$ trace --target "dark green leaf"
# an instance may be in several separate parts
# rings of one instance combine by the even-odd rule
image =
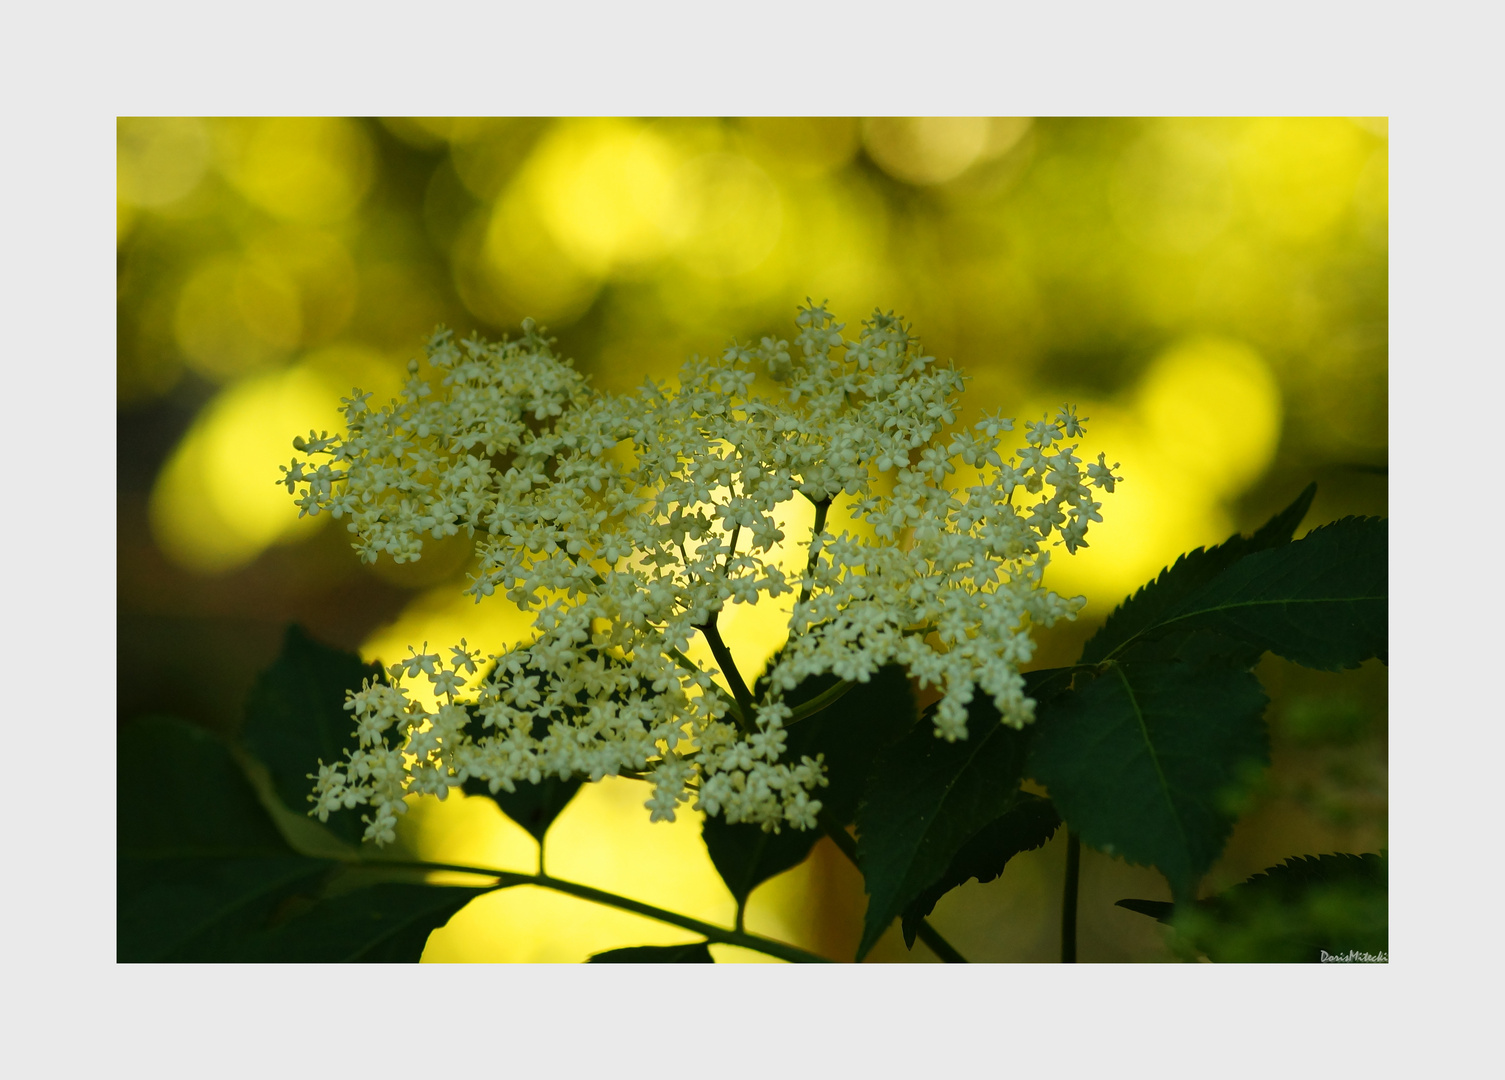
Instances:
[[[720,816],[703,819],[703,838],[713,863],[740,908],[758,885],[803,862],[823,833],[820,829],[800,830],[785,827],[778,833],[764,831],[760,826],[746,823],[727,824]]]
[[[1091,846],[1134,863],[1156,865],[1171,883],[1173,896],[1191,896],[1197,880],[1218,856],[1232,826],[1231,801],[1269,757],[1262,715],[1267,700],[1255,676],[1237,667],[1199,667],[1174,662],[1142,664],[1112,663],[1095,678],[1080,675],[1078,687],[1039,708],[1028,766],[1029,775],[1045,785],[1062,819]]]
[[[1375,955],[1388,954],[1388,867],[1386,857],[1370,853],[1295,857],[1221,893],[1179,911],[1169,903],[1141,900],[1120,900],[1117,905],[1152,917],[1171,926],[1195,950],[1218,962],[1320,962],[1323,954],[1341,957],[1353,952]]]
[[[549,828],[582,786],[583,780],[561,780],[556,777],[545,777],[538,784],[518,780],[512,793],[502,790],[492,793],[488,782],[476,779],[468,779],[461,788],[469,796],[480,796],[489,798],[496,802],[505,815],[528,831],[541,844]]]
[[[318,900],[311,908],[245,943],[242,959],[249,961],[319,963],[352,962],[381,963],[418,963],[431,932],[442,926],[469,901],[492,889],[384,882]]]
[[[265,930],[279,910],[294,898],[315,894],[331,868],[330,863],[301,856],[243,859],[234,858],[141,860],[122,852],[117,875],[117,957],[119,962],[225,962],[240,959],[246,941]]]
[[[1077,666],[1064,668],[1040,669],[1023,673],[1025,684],[1025,694],[1036,703],[1037,710],[1058,696],[1071,690]]]
[[[1129,645],[1135,645],[1135,660],[1200,659],[1190,654],[1176,655],[1188,647],[1186,633],[1169,640],[1160,639],[1153,645],[1141,639],[1182,608],[1186,601],[1247,555],[1287,544],[1313,501],[1317,485],[1311,484],[1289,505],[1248,538],[1237,534],[1212,549],[1198,548],[1180,556],[1172,567],[1161,571],[1157,579],[1141,587],[1133,596],[1122,603],[1083,649],[1081,663],[1094,663],[1124,652]],[[1213,654],[1247,653],[1248,649],[1228,640],[1220,643],[1203,641],[1201,646],[1214,645]],[[1250,665],[1259,658],[1257,652],[1251,657],[1240,656]]]
[[[1148,632],[1154,636],[1212,632],[1309,667],[1332,671],[1355,666],[1369,658],[1387,659],[1388,611],[1388,528],[1385,519],[1346,518],[1314,530],[1291,544],[1250,554],[1213,580]]]
[[[225,745],[212,735],[185,722],[151,717],[120,728],[117,753],[118,799],[117,955],[121,962],[227,959],[246,936],[262,929],[278,907],[294,895],[313,891],[334,864],[299,855],[285,842]]]
[[[916,713],[908,678],[902,667],[891,666],[881,669],[868,683],[857,685],[824,710],[789,727],[783,761],[798,762],[802,756],[823,757],[829,784],[819,791],[822,827],[841,828],[852,820],[866,779],[879,752],[914,726]],[[702,833],[711,859],[740,907],[759,884],[804,861],[823,831],[785,828],[776,834],[750,824],[729,824],[719,817],[705,817]],[[834,675],[809,679],[784,698],[795,707],[837,684]]]
[[[992,881],[1001,875],[1010,859],[1017,854],[1040,847],[1049,840],[1060,824],[1060,819],[1050,801],[1023,791],[1016,793],[1013,804],[998,818],[987,825],[960,848],[943,874],[903,910],[901,924],[906,946],[912,948],[920,924],[933,910],[935,905],[944,894],[974,877],[981,883]]]
[[[319,761],[329,765],[344,759],[346,749],[355,747],[353,715],[344,709],[347,691],[360,689],[363,680],[380,675],[380,667],[363,664],[358,656],[314,641],[299,625],[289,625],[278,659],[258,677],[247,699],[242,743],[266,768],[276,792],[285,806],[301,816],[308,812],[313,784],[308,775],[317,772]],[[359,811],[343,811],[332,814],[324,826],[343,840],[359,844],[365,829]]]
[[[462,790],[467,796],[491,798],[505,815],[525,829],[541,846],[550,827],[575,796],[584,782],[580,779],[561,779],[556,776],[544,776],[536,784],[525,780],[514,782],[514,791],[508,792],[500,788],[493,792],[489,781],[472,777],[462,783]],[[548,720],[537,716],[533,723],[533,736],[540,739],[547,732]],[[469,725],[472,738],[482,738],[483,731],[479,718],[471,712]]]
[[[1021,779],[1030,732],[1004,726],[990,703],[974,701],[969,708],[969,738],[951,744],[939,739],[925,719],[880,757],[857,814],[858,862],[870,897],[856,959],[861,961],[895,917],[943,875],[965,843],[1009,809]]]
[[[380,883],[333,895],[325,889],[343,864],[298,854],[287,844],[226,745],[209,733],[178,720],[146,719],[121,728],[118,755],[118,802],[117,951],[120,962],[367,961],[417,961],[430,932],[483,889]]]
[[[1135,912],[1146,915],[1168,925],[1176,906],[1168,901],[1158,901],[1139,899],[1121,899],[1115,904]]]
[[[859,683],[824,710],[787,728],[788,747],[781,759],[795,762],[802,756],[824,756],[828,784],[819,790],[822,823],[835,826],[851,824],[870,773],[880,754],[915,727],[918,716],[908,674],[901,666],[889,665],[879,669],[867,683]],[[832,675],[810,678],[783,698],[793,708],[820,695],[839,681]]]
[[[588,958],[587,963],[715,963],[706,941],[672,946],[645,946],[616,949],[595,954]]]
[[[230,853],[247,857],[276,857],[296,854],[283,838],[225,744],[213,734],[182,720],[165,717],[145,717],[122,727],[118,733],[117,758],[118,839],[120,850],[138,858],[175,858]]]

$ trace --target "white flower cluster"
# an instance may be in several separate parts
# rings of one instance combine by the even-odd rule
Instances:
[[[413,360],[402,399],[374,409],[359,390],[343,401],[347,434],[294,440],[304,457],[282,471],[303,512],[347,518],[364,561],[419,559],[425,536],[476,535],[478,562],[469,591],[478,601],[498,594],[536,615],[534,639],[497,655],[483,676],[480,653],[461,643],[448,663],[424,651],[388,668],[389,680],[350,695],[360,744],[343,764],[320,766],[313,813],[368,804],[368,838],[388,842],[405,792],[438,793],[476,777],[497,791],[542,778],[637,774],[653,781],[652,818],[673,820],[679,804],[770,828],[814,826],[824,774],[820,760],[785,761],[786,727],[805,716],[782,699],[804,680],[823,673],[860,683],[891,662],[945,693],[934,717],[938,736],[966,738],[967,705],[980,688],[1011,725],[1033,718],[1018,668],[1032,656],[1031,627],[1074,616],[1083,599],[1066,600],[1040,586],[1052,539],[1074,552],[1117,479],[1102,455],[1083,472],[1071,443],[1084,429],[1071,406],[1028,426],[1024,447],[1004,458],[999,438],[1014,422],[992,414],[968,431],[955,426],[962,375],[925,355],[900,319],[877,312],[851,341],[822,305],[800,308],[795,342],[769,339],[684,365],[676,387],[647,384],[632,396],[596,394],[529,321],[517,341],[457,343],[442,329],[429,343],[426,366]],[[788,642],[770,672],[763,700],[754,700],[716,628],[723,605],[795,594]],[[778,565],[779,507],[798,495],[815,505],[804,574],[788,574]],[[443,703],[431,712],[410,698],[402,680],[426,675]],[[720,670],[701,670],[684,655],[696,633],[704,634]],[[838,498],[853,524],[837,533],[826,524]]]

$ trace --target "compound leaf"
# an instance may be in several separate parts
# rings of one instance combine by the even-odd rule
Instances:
[[[901,926],[906,945],[912,948],[920,924],[943,895],[974,877],[981,883],[992,881],[1001,875],[1010,859],[1020,853],[1038,848],[1048,841],[1060,825],[1060,819],[1050,801],[1027,792],[1016,792],[1014,801],[1002,815],[984,827],[958,850],[943,874],[915,898],[902,912]]]
[[[248,940],[240,958],[249,961],[319,963],[352,962],[375,963],[418,963],[432,931],[445,925],[458,910],[491,888],[381,882],[338,895],[322,898],[306,911]]]
[[[969,738],[952,743],[939,739],[925,719],[880,758],[857,814],[857,858],[869,897],[857,959],[862,960],[891,922],[944,874],[961,848],[985,826],[1002,816],[1011,806],[1023,774],[1029,732],[1006,727],[990,703],[975,701],[969,707]]]
[[[1220,893],[1180,909],[1166,902],[1125,899],[1117,904],[1171,925],[1192,948],[1218,962],[1320,962],[1324,955],[1343,958],[1352,951],[1375,956],[1388,953],[1388,863],[1384,855],[1369,853],[1294,857]]]
[[[181,720],[147,717],[121,728],[117,755],[118,801],[117,955],[120,962],[217,960],[228,958],[247,935],[259,931],[278,908],[293,895],[315,889],[334,864],[297,854],[284,840],[225,745],[213,735]]]
[[[542,846],[548,830],[578,792],[584,781],[578,778],[562,779],[556,776],[543,776],[536,782],[520,780],[514,782],[514,790],[510,792],[500,788],[493,792],[489,781],[474,777],[468,778],[460,787],[467,796],[489,798],[500,808],[503,814],[526,830]],[[483,735],[482,723],[473,710],[468,709],[468,731],[474,739]],[[548,720],[535,716],[532,727],[533,738],[541,738],[547,733]]]
[[[828,785],[816,793],[823,806],[819,816],[822,827],[841,828],[851,822],[868,775],[879,753],[915,725],[916,711],[907,675],[900,666],[885,666],[866,684],[859,683],[827,708],[787,728],[787,746],[780,759],[796,763],[804,756],[824,758]],[[822,829],[800,830],[784,827],[779,833],[765,832],[758,824],[728,824],[720,816],[707,816],[703,823],[703,837],[712,861],[740,908],[758,885],[802,862],[822,835]],[[834,686],[838,680],[830,675],[808,679],[783,699],[795,707]]]
[[[1180,556],[1172,566],[1161,571],[1157,578],[1143,586],[1117,608],[1083,649],[1081,663],[1096,663],[1124,651],[1131,643],[1137,645],[1136,660],[1175,659],[1177,647],[1185,644],[1185,634],[1173,641],[1160,640],[1153,646],[1139,640],[1177,612],[1186,601],[1247,555],[1289,543],[1295,530],[1311,505],[1317,488],[1313,482],[1287,507],[1246,538],[1237,534],[1211,549],[1197,548]],[[1238,648],[1233,642],[1225,642],[1225,649]],[[1259,659],[1256,651],[1249,664]]]
[[[345,863],[299,854],[288,844],[227,746],[208,732],[176,719],[148,718],[121,728],[118,756],[118,866],[117,955],[120,962],[327,962],[344,961],[417,962],[430,932],[483,889],[382,882],[335,894],[327,890]]]
[[[490,790],[489,782],[474,778],[468,779],[461,787],[467,796],[480,796],[492,799],[506,816],[528,831],[541,845],[549,828],[578,792],[584,781],[578,779],[562,780],[557,777],[543,777],[539,782],[517,781],[513,792],[499,790],[494,793]]]
[[[759,825],[744,823],[729,824],[719,817],[706,816],[703,821],[702,836],[713,864],[740,908],[746,904],[750,894],[758,885],[803,862],[823,834],[819,829],[799,830],[785,827],[778,833],[763,830]]]
[[[1313,530],[1299,541],[1248,555],[1184,602],[1149,633],[1157,636],[1211,632],[1261,651],[1268,650],[1298,664],[1324,670],[1340,670],[1374,657],[1387,661],[1388,611],[1388,528],[1385,519],[1349,517]]]
[[[258,676],[247,698],[241,740],[246,749],[265,766],[278,797],[287,808],[302,816],[308,812],[313,783],[307,776],[317,772],[319,761],[329,765],[344,760],[345,751],[356,746],[353,715],[344,709],[347,691],[360,689],[363,680],[380,675],[380,667],[364,664],[358,656],[314,641],[298,624],[289,625],[277,660]],[[342,840],[359,845],[365,829],[356,810],[333,813],[324,826]]]
[[[1267,700],[1255,676],[1236,666],[1193,666],[1178,662],[1136,664],[1110,663],[1096,677],[1080,676],[1078,686],[1040,706],[1029,756],[1028,774],[1046,786],[1061,817],[1088,845],[1135,863],[1154,865],[1166,876],[1177,899],[1192,896],[1196,882],[1218,856],[1234,821],[1230,806],[1256,769],[1269,761],[1262,715]]]

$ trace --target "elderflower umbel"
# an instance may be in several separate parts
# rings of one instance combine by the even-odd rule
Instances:
[[[1026,426],[1025,446],[1005,457],[999,439],[1015,422],[991,412],[969,430],[956,425],[963,376],[925,354],[902,320],[876,312],[852,340],[821,304],[800,308],[794,343],[770,338],[686,363],[675,386],[647,383],[633,395],[597,394],[529,320],[518,341],[457,341],[442,328],[428,343],[426,365],[412,360],[402,398],[377,407],[359,389],[343,400],[346,433],[299,438],[283,482],[304,512],[346,519],[362,560],[417,561],[426,537],[475,536],[478,561],[468,590],[477,602],[499,596],[535,614],[533,638],[489,659],[462,642],[449,657],[418,650],[348,697],[359,745],[338,765],[319,764],[313,814],[366,805],[367,838],[389,843],[408,792],[437,794],[476,778],[496,792],[541,779],[639,774],[652,781],[651,818],[673,820],[680,804],[769,829],[815,826],[823,762],[786,759],[785,725],[797,719],[783,696],[814,675],[864,683],[888,663],[941,692],[934,730],[948,741],[967,738],[967,705],[980,690],[1015,727],[1034,717],[1018,668],[1032,657],[1031,627],[1074,617],[1084,599],[1064,599],[1040,585],[1053,542],[1075,551],[1117,479],[1103,455],[1082,474],[1072,440],[1085,430],[1071,405]],[[794,594],[788,642],[771,667],[762,701],[754,701],[715,629],[722,608]],[[804,574],[789,576],[777,565],[778,507],[799,496],[817,508]],[[706,634],[722,668],[703,671],[684,655],[697,631]],[[423,676],[441,703],[431,711],[409,695],[408,683]],[[855,531],[825,523],[834,500],[845,496]]]

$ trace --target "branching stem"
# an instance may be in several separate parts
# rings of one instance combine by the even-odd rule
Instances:
[[[841,681],[807,701],[794,707],[789,718],[784,721],[785,728],[820,712],[840,699],[857,685],[854,681]]]
[[[705,624],[696,628],[703,633],[722,672],[732,690],[744,719],[744,727],[750,727],[754,711],[754,700],[751,693],[737,668],[731,653],[721,637],[717,626],[718,612],[713,612]]]
[[[813,590],[814,576],[818,558],[818,552],[815,541],[824,533],[827,516],[831,503],[830,497],[818,501],[812,500],[815,510],[815,517],[804,579],[798,603],[802,605],[808,602]]]
[[[800,948],[743,931],[729,929],[586,885],[540,874],[530,874],[464,865],[415,861],[368,860],[363,865],[377,867],[399,867],[430,871],[445,871],[478,875],[497,879],[497,888],[533,885],[637,914],[699,933],[711,941],[744,947],[791,962],[831,963],[828,959]]]
[[[739,537],[741,525],[739,524],[733,527],[730,535],[726,557],[723,564],[722,571],[723,576],[727,575],[730,570],[730,564],[734,556]]]

